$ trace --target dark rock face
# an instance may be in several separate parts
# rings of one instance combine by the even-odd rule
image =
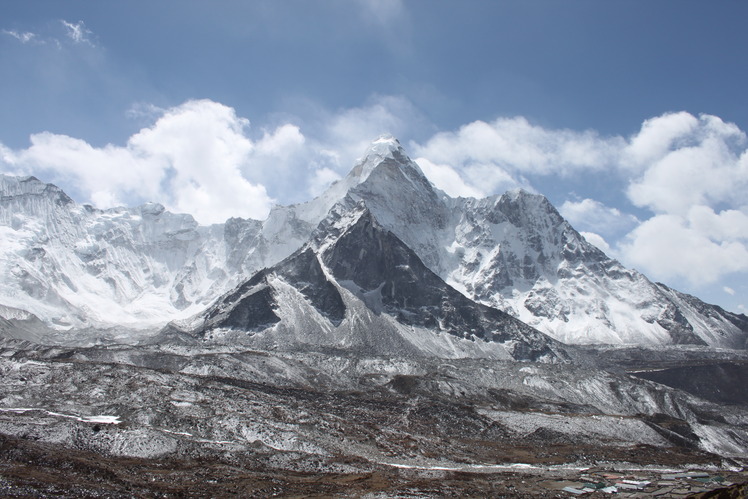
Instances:
[[[639,372],[633,373],[638,377],[646,379],[675,388],[680,389],[707,400],[721,404],[726,404],[748,406],[748,392],[745,388],[748,381],[748,363],[742,362],[719,362],[700,365],[679,366],[666,369]]]
[[[427,268],[415,254],[392,233],[383,229],[367,210],[323,255],[323,260],[338,281],[353,283],[352,290],[364,300],[372,310],[389,314],[402,324],[419,326],[465,338],[475,337],[490,341],[504,342],[518,339],[513,354],[517,359],[536,360],[544,355],[553,354],[552,340],[527,325],[503,312],[472,301],[448,285],[438,276]]]
[[[297,341],[302,349],[312,345],[346,345],[355,352],[357,348],[386,352],[407,348],[417,355],[423,347],[401,337],[402,326],[411,326],[432,331],[434,335],[445,333],[463,339],[500,343],[505,351],[516,360],[537,360],[566,361],[569,357],[564,346],[502,311],[472,301],[447,284],[426,266],[412,250],[393,234],[382,227],[363,203],[341,206],[330,219],[320,225],[311,243],[276,265],[262,271],[224,296],[205,313],[203,324],[192,334],[203,338],[211,330],[221,328],[252,333],[262,331],[280,322],[282,331],[303,328],[290,335],[302,334],[294,339],[283,335],[289,347]],[[329,321],[335,332],[333,341],[330,328],[308,321],[309,305]],[[346,298],[359,313],[346,323],[347,306],[340,289],[351,291],[354,296]],[[289,294],[284,286],[290,286],[298,292]],[[371,333],[371,329],[380,331],[383,335]],[[306,304],[296,303],[301,298]]]
[[[299,291],[321,314],[325,316],[335,325],[339,325],[344,318],[346,309],[338,290],[327,278],[314,251],[309,247],[293,255],[276,266],[274,270]]]
[[[267,278],[271,275],[276,275],[298,290],[317,310],[334,324],[338,326],[345,316],[345,306],[337,289],[326,277],[315,254],[310,248],[306,248],[289,257],[276,266],[262,271],[226,295],[206,312],[205,328],[226,328],[250,331],[268,328],[282,319],[277,315],[278,304],[275,290]]]
[[[212,328],[221,327],[251,331],[268,327],[281,320],[275,313],[276,303],[272,291],[267,282],[267,273],[263,270],[248,281],[226,296],[207,313],[206,320]]]
[[[657,323],[668,331],[673,340],[673,344],[687,344],[706,345],[706,343],[694,334],[692,326],[678,308],[670,303],[657,320]]]
[[[257,329],[269,326],[280,321],[280,318],[273,312],[274,298],[269,287],[263,287],[262,289],[240,300],[221,324],[225,327],[238,328],[248,330]]]

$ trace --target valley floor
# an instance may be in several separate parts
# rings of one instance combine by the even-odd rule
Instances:
[[[12,497],[569,497],[578,494],[603,498],[615,488],[618,497],[687,497],[748,482],[748,410],[744,404],[718,404],[682,391],[626,374],[625,369],[642,369],[648,356],[634,351],[598,352],[592,356],[610,365],[608,371],[586,362],[560,365],[468,359],[356,357],[340,352],[265,352],[213,347],[206,349],[184,346],[116,346],[72,349],[6,341],[0,349],[0,495]],[[652,366],[674,365],[695,353],[678,351],[660,354]],[[701,364],[724,364],[726,355],[709,353]]]
[[[509,465],[503,470],[460,470],[398,467],[355,463],[363,469],[355,472],[316,472],[269,468],[265,463],[254,463],[250,455],[238,460],[206,459],[151,459],[115,457],[0,435],[0,494],[4,497],[104,497],[333,497],[570,497],[588,487],[588,497],[609,497],[613,486],[620,497],[746,497],[742,495],[708,496],[706,492],[745,494],[748,490],[748,472],[734,468],[724,469],[715,459],[676,452],[661,452],[651,448],[634,448],[605,458],[634,459],[639,462],[656,461],[657,465],[635,465],[620,462],[586,467],[579,464],[596,460],[596,449],[583,449],[587,456],[575,466]],[[574,457],[580,450],[573,446],[554,446],[554,453],[560,457]],[[528,458],[528,449],[517,449],[516,457]]]

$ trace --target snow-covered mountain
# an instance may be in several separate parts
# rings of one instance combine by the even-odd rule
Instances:
[[[395,139],[382,137],[374,143],[361,162],[343,181],[351,198],[364,201],[379,222],[413,249],[427,266],[468,297],[505,311],[557,339],[569,343],[654,344],[686,343],[731,348],[746,348],[748,340],[748,316],[731,313],[648,280],[643,274],[626,268],[585,240],[558,212],[545,197],[519,190],[483,199],[451,198],[433,187]]]
[[[3,240],[0,253],[0,303],[30,312],[48,322],[61,327],[111,324],[140,325],[162,322],[166,316],[192,306],[205,305],[224,289],[219,285],[227,279],[225,260],[226,247],[223,227],[200,227],[191,216],[168,213],[161,205],[147,204],[139,207],[102,210],[76,204],[61,189],[32,177],[22,178],[0,176],[0,228]]]
[[[206,340],[250,345],[263,350],[303,350],[309,347],[353,351],[358,354],[396,356],[479,357],[556,362],[568,360],[569,356],[562,345],[504,312],[474,302],[451,287],[424,265],[415,253],[393,234],[379,224],[364,203],[360,202],[352,209],[335,208],[310,243],[276,265],[263,270],[224,296],[205,312],[193,320],[192,332]]]
[[[519,190],[483,199],[451,198],[433,187],[394,137],[383,137],[376,140],[347,176],[331,186],[323,195],[303,204],[274,207],[266,221],[230,219],[224,225],[199,226],[190,215],[171,214],[157,204],[107,210],[78,205],[56,187],[35,179],[0,176],[0,304],[32,313],[56,328],[119,325],[154,328],[174,319],[185,319],[203,310],[218,297],[251,278],[272,287],[272,276],[286,276],[276,266],[314,238],[322,256],[325,237],[340,237],[340,219],[351,220],[363,204],[372,220],[409,248],[428,269],[466,297],[509,314],[565,343],[659,344],[686,343],[732,348],[748,347],[748,317],[723,310],[650,281],[638,271],[627,269],[592,245],[567,223],[545,197]],[[335,282],[352,281],[334,274]],[[336,268],[331,260],[323,268]]]
[[[448,200],[455,208],[456,219],[449,233],[455,237],[447,249],[448,256],[456,253],[460,258],[445,270],[446,279],[467,294],[482,302],[501,308],[556,338],[567,343],[663,344],[669,343],[702,344],[730,348],[745,348],[748,337],[748,317],[729,313],[682,294],[671,292],[665,285],[653,283],[636,270],[628,269],[586,241],[557,211],[545,197],[521,191],[512,191],[500,196],[480,200],[468,199]]]

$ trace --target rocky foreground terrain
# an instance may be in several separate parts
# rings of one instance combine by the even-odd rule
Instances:
[[[695,348],[660,350],[657,358],[643,360],[636,348],[581,352],[574,366],[478,359],[356,357],[329,352],[272,353],[225,347],[167,346],[113,346],[75,349],[43,347],[8,339],[0,352],[0,449],[0,490],[5,496],[58,497],[271,497],[339,496],[344,497],[562,497],[584,493],[596,498],[614,490],[621,496],[683,497],[748,482],[748,405],[718,404],[626,373],[692,362],[694,356],[701,358],[703,367],[728,363],[747,370],[748,356]]]

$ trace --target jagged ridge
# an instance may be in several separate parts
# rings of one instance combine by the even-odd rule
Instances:
[[[224,224],[200,228],[189,215],[174,215],[155,204],[129,209],[98,210],[76,204],[58,188],[32,178],[0,177],[0,228],[6,242],[0,250],[0,270],[6,278],[0,286],[0,304],[27,310],[55,327],[128,325],[146,327],[189,316],[262,268],[271,267],[303,246],[332,210],[349,210],[362,200],[379,223],[407,245],[429,269],[467,297],[503,311],[567,343],[655,344],[684,343],[744,349],[748,338],[748,317],[727,312],[649,281],[644,275],[624,267],[584,240],[544,197],[519,190],[483,199],[453,199],[434,188],[393,137],[377,139],[348,176],[331,186],[321,197],[299,205],[274,207],[266,221],[231,219]]]

